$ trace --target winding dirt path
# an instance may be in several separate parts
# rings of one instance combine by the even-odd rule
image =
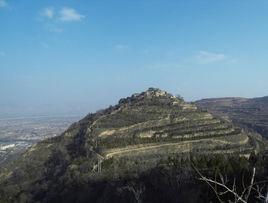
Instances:
[[[144,146],[145,145],[135,145],[123,148],[120,148],[109,150],[106,151],[104,157],[107,159],[117,155],[120,155],[126,153],[137,152],[149,150],[163,147],[170,146],[174,146],[178,145],[179,146],[186,147],[186,146],[194,143],[207,141],[219,144],[226,144],[230,143],[226,141],[213,139],[209,138],[205,138],[205,139],[194,140],[184,141],[173,143],[155,144],[154,145],[152,144]],[[192,147],[188,146],[189,149],[185,151],[189,151],[190,151]],[[186,150],[182,150],[184,151]]]

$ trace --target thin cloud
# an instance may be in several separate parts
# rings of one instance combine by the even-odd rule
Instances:
[[[197,62],[202,64],[206,64],[218,62],[222,62],[226,61],[225,62],[229,60],[229,57],[226,55],[222,53],[217,53],[205,51],[199,51],[195,57]]]
[[[75,9],[67,7],[63,7],[60,9],[56,9],[53,7],[46,7],[44,8],[43,8],[39,14],[39,15],[41,18],[42,19],[39,18],[40,22],[44,23],[45,28],[50,32],[57,33],[61,33],[64,31],[62,22],[74,22],[81,21],[85,16],[78,13]]]
[[[50,19],[54,18],[55,14],[54,9],[53,7],[46,7],[48,8],[44,8],[41,13],[41,15],[45,17]]]
[[[6,56],[6,53],[2,51],[0,51],[0,56],[2,57]]]
[[[130,48],[129,47],[129,46],[125,44],[116,44],[115,46],[114,44],[114,49],[118,51],[124,51]]]
[[[66,22],[81,21],[84,17],[85,19],[85,16],[80,14],[81,13],[78,13],[75,9],[67,7],[63,7],[59,12],[59,20],[64,21],[62,22]]]
[[[4,0],[0,0],[0,8],[3,8],[8,6],[8,3]]]
[[[43,48],[47,48],[46,49],[50,47],[46,42],[40,42],[40,44]]]
[[[62,33],[63,32],[63,28],[60,27],[54,24],[48,24],[47,23],[46,28],[49,32],[58,33]]]

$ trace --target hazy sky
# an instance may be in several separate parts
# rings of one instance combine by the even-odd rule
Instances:
[[[118,99],[146,89],[151,86],[160,88],[175,94],[180,94],[187,100],[193,100],[208,97],[235,96],[251,97],[268,95],[268,0],[260,0],[145,0],[39,0],[0,0],[0,116],[15,113],[19,115],[30,114],[66,114],[85,113],[116,103]]]

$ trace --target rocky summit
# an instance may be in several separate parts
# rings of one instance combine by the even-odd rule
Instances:
[[[249,134],[225,120],[216,118],[209,113],[196,107],[194,104],[185,102],[182,98],[174,96],[164,91],[154,88],[150,88],[146,91],[123,99],[116,105],[89,115],[80,121],[73,124],[60,136],[45,140],[31,147],[19,158],[1,169],[0,178],[0,202],[80,202],[92,200],[102,202],[116,202],[117,199],[101,199],[103,191],[107,191],[107,182],[113,182],[132,177],[138,178],[146,172],[160,166],[169,165],[172,158],[188,159],[189,154],[203,155],[234,154],[240,157],[248,157],[250,153],[258,151],[258,142]],[[140,191],[144,190],[142,186],[133,185],[134,196],[137,200]],[[122,186],[117,190],[109,189],[108,193],[124,194],[126,188]],[[72,199],[65,198],[72,194]],[[106,194],[106,198],[110,196]]]

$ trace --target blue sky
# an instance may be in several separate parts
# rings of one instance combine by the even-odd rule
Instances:
[[[125,97],[133,93],[142,91],[152,86],[161,88],[175,94],[179,94],[189,101],[202,98],[231,96],[254,97],[268,95],[268,84],[267,80],[268,72],[268,1],[264,0],[224,0],[220,1],[208,0],[106,0],[46,0],[39,1],[33,0],[22,1],[16,0],[0,0],[0,114],[4,115],[11,114],[23,115],[38,114],[84,114],[116,103],[121,97]]]

